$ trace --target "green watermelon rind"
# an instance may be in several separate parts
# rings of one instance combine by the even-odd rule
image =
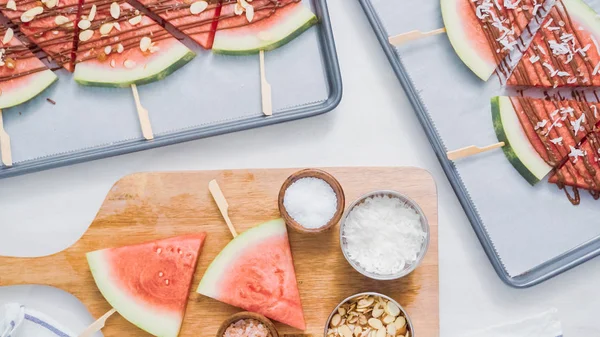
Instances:
[[[511,164],[526,181],[533,186],[539,182],[552,171],[552,167],[546,163],[531,144],[523,129],[512,104],[509,97],[501,96],[496,96],[491,99],[493,125],[495,132],[499,141],[505,143],[502,149],[506,157]]]
[[[253,34],[246,37],[233,37],[229,35],[226,29],[222,31],[217,32],[213,45],[213,52],[218,54],[237,55],[247,55],[259,53],[261,51],[270,51],[278,48],[286,44],[307,30],[318,22],[318,18],[305,6],[301,4],[295,7],[297,8],[282,22],[262,32],[267,36],[271,35],[273,37],[263,41],[260,37]]]
[[[110,279],[111,271],[104,254],[106,250],[101,250],[85,254],[94,279],[99,290],[110,305],[122,316],[130,322],[145,331],[159,337],[177,337],[180,329],[181,321],[181,317],[170,315],[163,311],[153,311],[146,305],[138,301],[124,292]]]
[[[234,263],[246,249],[253,247],[257,244],[269,238],[281,235],[286,235],[287,231],[285,223],[283,219],[276,219],[264,223],[258,226],[252,228],[239,235],[224,248],[208,267],[197,289],[198,293],[218,300],[220,289],[220,282],[227,272],[228,267]]]
[[[171,46],[168,50],[161,50],[161,59],[150,62],[146,68],[135,68],[130,71],[126,69],[111,68],[106,61],[107,68],[98,67],[94,65],[90,66],[84,62],[77,65],[74,72],[74,78],[77,83],[88,86],[113,87],[130,87],[132,84],[141,85],[161,80],[177,70],[186,64],[196,56],[196,54],[180,43]],[[140,72],[138,76],[135,71]]]
[[[11,90],[4,88],[0,94],[0,109],[6,109],[26,102],[34,98],[40,94],[56,81],[58,78],[51,70],[47,69],[28,76],[30,85],[14,88]]]
[[[466,66],[482,80],[486,81],[492,76],[498,65],[485,60],[471,44],[471,40],[465,29],[461,16],[457,9],[460,1],[461,2],[466,0],[441,0],[441,11],[445,29],[450,42],[455,52]],[[489,48],[487,45],[483,48]]]
[[[562,3],[564,4],[565,8],[569,14],[574,20],[577,24],[582,25],[586,28],[590,29],[594,32],[594,36],[598,38],[600,34],[600,22],[598,19],[598,14],[587,4],[583,1],[579,0],[563,0]]]

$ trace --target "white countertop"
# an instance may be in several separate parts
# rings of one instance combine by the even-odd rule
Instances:
[[[468,332],[491,325],[515,320],[541,312],[551,307],[558,307],[566,337],[588,337],[600,335],[600,321],[593,312],[600,312],[600,293],[595,285],[600,281],[600,260],[596,259],[536,287],[525,290],[512,289],[502,283],[493,270],[449,184],[401,87],[390,67],[357,1],[341,0],[328,0],[343,75],[344,97],[339,107],[328,114],[295,122],[221,136],[4,180],[0,181],[0,255],[40,255],[62,250],[79,238],[93,219],[111,185],[121,177],[137,171],[192,170],[236,168],[336,166],[416,166],[428,169],[436,179],[439,191],[440,311],[442,337],[459,337]],[[0,287],[0,302],[18,298],[19,290]],[[61,306],[73,305],[67,301]]]

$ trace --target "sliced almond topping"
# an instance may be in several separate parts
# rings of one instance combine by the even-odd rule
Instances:
[[[124,51],[124,47],[120,42],[117,46],[117,53],[119,53],[119,54],[123,52]]]
[[[124,68],[130,69],[134,68],[137,65],[135,61],[127,59],[128,60],[125,60],[123,64],[126,67]]]
[[[237,15],[242,15],[244,13],[244,9],[239,3],[236,3],[235,7],[234,5],[234,13]]]
[[[353,333],[349,326],[345,325],[343,325],[338,328],[338,332],[344,337],[353,337]]]
[[[91,30],[85,30],[81,32],[80,31],[79,37],[80,41],[87,41],[91,39],[93,35],[93,31]]]
[[[131,25],[135,25],[139,24],[142,20],[142,16],[141,15],[137,15],[128,20],[128,21]]]
[[[383,327],[381,327],[381,328],[377,330],[377,332],[376,337],[386,337],[386,329]]]
[[[99,30],[101,35],[108,35],[111,31],[114,25],[112,24],[114,23],[106,23],[102,25],[101,26]]]
[[[107,46],[104,48],[104,52],[106,55],[110,55],[111,51],[112,51],[112,47],[111,46]]]
[[[336,327],[340,324],[341,320],[341,316],[338,314],[337,314],[332,317],[330,324],[331,327]]]
[[[8,67],[10,69],[14,69],[16,66],[16,61],[12,58],[7,58],[4,60],[6,67]]]
[[[395,320],[394,325],[396,326],[396,330],[398,334],[404,335],[405,334],[407,330],[407,326],[405,317],[401,316]]]
[[[157,43],[153,42],[152,43],[149,49],[150,53],[154,53],[160,50],[160,47],[155,44]]]
[[[393,324],[388,324],[386,328],[388,334],[392,336],[395,336],[397,330],[395,325]]]
[[[205,1],[196,1],[190,5],[190,10],[191,14],[196,15],[202,13],[208,7],[208,3]]]
[[[97,9],[97,6],[95,4],[91,6],[90,13],[89,12],[88,19],[89,21],[93,21],[95,17]]]
[[[71,21],[65,16],[59,15],[55,17],[55,21],[54,19],[56,25],[63,25]]]
[[[26,11],[22,14],[20,20],[24,23],[32,21],[35,17],[36,16],[42,13],[43,13],[43,7],[39,6],[30,9]]]
[[[58,2],[58,0],[46,0],[45,2],[44,0],[44,5],[45,3],[46,7],[50,9],[56,7],[56,6]]]
[[[115,58],[114,60],[113,58],[110,62],[110,66],[113,68],[115,68],[116,64]]]
[[[116,30],[121,31],[121,27],[119,23],[120,22],[114,22],[114,23],[113,25]]]
[[[342,307],[338,308],[338,314],[342,316],[344,316],[346,313],[346,309]]]
[[[112,2],[110,8],[110,12],[111,16],[115,19],[118,19],[120,16],[120,7],[118,3],[116,2]]]
[[[14,35],[14,32],[12,28],[8,28],[3,38],[2,43],[5,45],[11,41]]]
[[[11,10],[15,11],[17,10],[16,3],[14,0],[9,0],[6,4],[6,8]]]
[[[136,9],[134,12],[135,15],[139,15],[140,13],[140,11]]]
[[[85,30],[91,27],[91,22],[87,20],[80,20],[78,23],[78,27],[83,30]]]
[[[142,37],[142,39],[140,41],[140,49],[144,52],[148,51],[152,43],[151,39],[148,37]]]
[[[383,327],[383,325],[381,321],[379,319],[375,318],[370,318],[368,321],[368,323],[371,327],[375,329],[379,329]]]
[[[395,318],[394,316],[389,315],[385,315],[382,320],[385,325],[386,323],[386,325],[394,322]]]
[[[385,308],[385,312],[389,315],[396,317],[400,314],[400,309],[391,301],[387,303]]]
[[[252,22],[252,21],[254,17],[254,7],[250,5],[248,5],[248,7],[246,9],[246,17],[248,21],[248,22]]]

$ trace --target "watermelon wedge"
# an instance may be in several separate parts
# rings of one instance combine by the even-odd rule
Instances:
[[[302,330],[306,329],[295,273],[285,222],[281,218],[257,226],[234,238],[220,253],[213,261],[206,271],[196,292],[228,304],[250,311],[255,312],[288,325]]]
[[[499,65],[518,45],[521,36],[531,21],[537,17],[543,2],[542,0],[505,1],[489,0],[441,0],[441,12],[448,37],[456,53],[466,66],[472,70],[478,77],[485,81],[489,79]]]
[[[253,16],[250,22],[248,14],[238,15],[242,13],[235,9],[240,6],[235,2],[223,4],[213,45],[213,51],[217,53],[242,55],[256,53],[262,50],[266,51],[275,49],[292,40],[317,22],[317,17],[299,0],[255,0],[249,3],[253,9]]]
[[[15,37],[9,38],[13,33],[12,29],[6,27],[0,26],[0,109],[4,109],[21,104],[35,97],[57,80],[56,75],[50,70],[38,59],[34,56],[28,48]],[[7,43],[2,43],[5,38]]]
[[[207,234],[200,233],[118,248],[105,249],[88,253],[87,258],[93,277],[99,290],[112,307],[116,309],[121,316],[145,331],[156,336],[167,337],[173,337],[178,335],[184,315],[187,301],[200,250]]]
[[[553,167],[558,167],[568,157],[573,148],[577,148],[590,132],[594,130],[599,121],[598,116],[598,110],[600,104],[571,100],[565,100],[559,101],[518,97],[494,97],[492,101],[492,112],[495,130],[499,141],[505,142],[504,152],[511,163],[527,181],[533,185],[549,174]]]
[[[114,87],[127,87],[133,84],[141,85],[162,79],[187,63],[196,55],[158,24],[123,0],[116,1],[98,0],[85,0],[82,9],[82,20],[78,23],[81,30],[78,37],[78,44],[74,77],[77,82],[83,85],[88,85]],[[92,8],[95,8],[95,14],[90,21]]]
[[[137,0],[142,4],[150,11],[172,25],[180,31],[188,36],[204,48],[211,49],[215,34],[217,22],[220,14],[221,6],[220,0],[208,0],[210,1],[198,0],[193,1],[187,0]]]
[[[600,86],[600,48],[598,42],[600,38],[600,22],[597,17],[597,13],[581,0],[559,0],[545,20],[541,27],[536,34],[531,44],[514,70],[506,84],[516,86],[533,86],[543,88],[550,88],[576,86]]]
[[[0,0],[0,12],[18,26],[20,31],[32,42],[43,50],[52,61],[68,70],[73,72],[74,62],[74,48],[75,26],[79,4],[78,0],[46,0],[42,1],[22,0]]]

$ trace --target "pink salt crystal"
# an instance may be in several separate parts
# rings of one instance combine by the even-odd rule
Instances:
[[[270,335],[269,330],[260,322],[256,320],[252,319],[242,319],[232,323],[226,330],[223,337],[269,337]]]

